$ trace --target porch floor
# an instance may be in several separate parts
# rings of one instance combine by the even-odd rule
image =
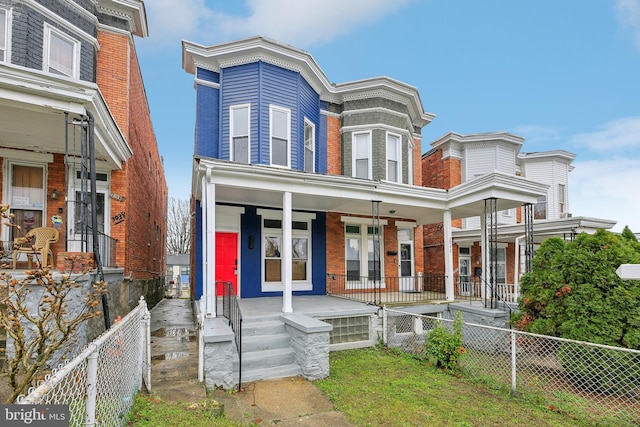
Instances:
[[[377,306],[331,296],[321,295],[309,296],[292,296],[292,303],[293,313],[298,313],[307,315],[313,317],[335,317],[351,315],[363,315],[376,313],[379,309]],[[260,298],[249,298],[239,299],[240,308],[244,319],[272,317],[278,317],[286,313],[282,313],[283,301],[283,297],[262,297]]]

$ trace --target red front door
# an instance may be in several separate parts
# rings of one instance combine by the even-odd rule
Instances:
[[[216,275],[215,279],[216,283],[221,282],[232,282],[234,291],[238,295],[237,281],[238,259],[238,233],[216,232],[216,265],[215,269]],[[216,290],[216,295],[223,295],[223,287],[219,283]]]

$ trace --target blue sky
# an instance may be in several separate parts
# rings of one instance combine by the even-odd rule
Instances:
[[[319,0],[146,0],[150,37],[135,40],[160,152],[163,157],[170,196],[186,200],[190,194],[195,108],[193,77],[181,69],[181,39],[211,45],[260,34],[310,52],[330,80],[337,83],[385,75],[417,87],[425,110],[437,116],[423,131],[423,152],[430,148],[430,143],[448,132],[468,133],[506,131],[525,137],[522,152],[562,149],[576,154],[575,170],[570,173],[569,202],[572,215],[618,220],[617,231],[628,224],[634,232],[640,232],[640,197],[636,186],[640,184],[640,0]]]

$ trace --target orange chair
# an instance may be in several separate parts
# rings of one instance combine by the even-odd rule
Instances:
[[[13,269],[16,269],[18,255],[22,253],[27,255],[28,259],[28,268],[32,268],[32,259],[34,255],[40,255],[42,262],[42,266],[54,265],[54,260],[53,253],[51,249],[51,245],[59,240],[59,233],[58,229],[47,227],[38,227],[29,231],[25,236],[14,239],[13,256]]]

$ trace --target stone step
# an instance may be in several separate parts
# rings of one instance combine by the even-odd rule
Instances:
[[[260,335],[255,335],[243,336],[242,341],[242,350],[244,353],[284,348],[290,347],[290,336],[286,333],[278,333],[280,334]]]
[[[243,384],[256,381],[280,378],[292,377],[301,375],[301,370],[298,364],[291,364],[275,367],[252,370],[243,370],[241,380]],[[237,371],[234,372],[235,379],[237,382]]]

